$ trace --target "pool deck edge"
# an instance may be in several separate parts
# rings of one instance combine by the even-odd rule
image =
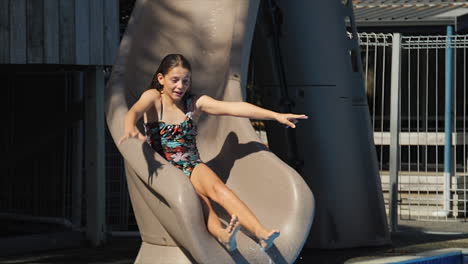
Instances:
[[[411,261],[419,259],[423,260],[431,257],[435,257],[443,255],[451,256],[456,255],[468,255],[468,249],[464,248],[446,248],[444,249],[440,249],[411,254],[409,255],[396,256],[386,257],[377,257],[372,259],[366,260],[355,260],[351,259],[345,262],[345,264],[381,264],[398,263],[407,261]]]

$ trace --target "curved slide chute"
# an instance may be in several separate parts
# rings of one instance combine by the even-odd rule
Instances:
[[[198,145],[201,157],[252,210],[265,226],[281,229],[281,236],[269,250],[263,251],[252,236],[242,229],[238,236],[238,250],[229,253],[207,231],[200,201],[186,175],[169,163],[147,145],[136,140],[129,140],[118,147],[125,161],[130,196],[143,242],[135,263],[292,263],[296,259],[308,236],[314,215],[314,199],[309,187],[299,175],[261,144],[248,119],[230,117],[202,116],[199,125]],[[106,114],[108,126],[114,140],[118,140],[123,133],[124,117],[128,109],[148,86],[154,73],[162,58],[168,53],[182,53],[192,62],[193,92],[199,94],[207,94],[215,98],[231,101],[243,100],[241,82],[245,81],[251,42],[259,1],[223,0],[198,1],[188,0],[137,0],[126,32],[122,40],[118,56],[106,92]],[[230,217],[218,206],[217,211],[225,221]]]

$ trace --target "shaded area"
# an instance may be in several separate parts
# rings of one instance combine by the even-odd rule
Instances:
[[[141,242],[140,238],[113,238],[107,245],[96,248],[92,248],[85,245],[81,247],[69,249],[56,250],[45,252],[0,258],[0,263],[58,263],[120,263],[133,263],[139,249]]]
[[[453,234],[431,233],[424,233],[424,228],[418,227],[401,226],[402,231],[397,233],[392,233],[392,238],[393,244],[385,247],[368,247],[338,250],[326,250],[310,249],[306,248],[302,250],[299,257],[295,263],[343,263],[348,260],[369,259],[376,257],[393,256],[398,256],[413,253],[445,248],[468,248],[468,234]],[[107,245],[97,248],[91,248],[84,245],[79,248],[68,249],[6,257],[0,258],[0,263],[110,263],[133,263],[141,242],[140,238],[111,238]]]
[[[254,153],[260,151],[270,151],[265,145],[258,142],[252,141],[244,144],[239,143],[239,139],[238,135],[234,132],[230,132],[226,138],[221,150],[218,155],[209,161],[206,162],[206,165],[210,167],[221,179],[225,183],[227,182],[228,178],[236,160],[238,160],[246,156]]]

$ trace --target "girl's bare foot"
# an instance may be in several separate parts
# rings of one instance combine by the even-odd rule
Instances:
[[[225,246],[228,251],[232,251],[236,249],[237,247],[236,239],[236,235],[240,228],[240,225],[238,217],[236,215],[232,215],[229,225],[224,229],[218,238],[219,242]]]
[[[278,230],[266,230],[262,232],[259,232],[257,235],[257,239],[258,237],[260,245],[264,251],[270,248],[273,244],[273,242],[276,238],[280,236],[280,231]]]

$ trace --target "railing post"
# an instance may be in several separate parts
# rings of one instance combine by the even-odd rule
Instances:
[[[73,225],[77,227],[81,227],[82,221],[82,213],[83,205],[82,207],[83,193],[83,143],[84,145],[83,136],[83,128],[84,128],[82,119],[77,121],[75,123],[74,121],[72,133],[73,137],[72,169],[72,193],[72,217],[71,217]],[[79,104],[83,101],[84,85],[84,72],[75,72],[74,75],[73,100],[73,105]]]
[[[101,246],[105,241],[106,230],[105,207],[105,135],[104,104],[104,78],[102,66],[95,66],[90,68],[87,74],[85,101],[85,167],[86,210],[87,214],[86,231],[86,235],[92,246]]]
[[[390,133],[391,137],[390,144],[390,163],[389,202],[390,228],[392,232],[397,231],[398,223],[398,179],[400,160],[399,135],[400,131],[400,94],[401,52],[401,36],[398,32],[393,34],[392,49],[391,83],[390,124]]]
[[[450,210],[450,183],[452,171],[452,159],[451,155],[452,147],[452,106],[453,102],[452,93],[453,88],[452,81],[453,50],[451,46],[451,38],[453,34],[453,26],[447,26],[446,57],[446,67],[445,106],[445,134],[444,157],[444,211],[447,216]]]

